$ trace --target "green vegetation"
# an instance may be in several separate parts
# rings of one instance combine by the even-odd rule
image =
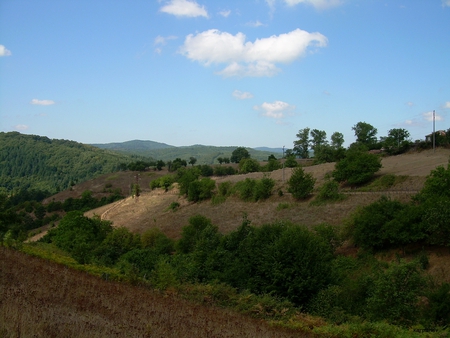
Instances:
[[[54,193],[68,188],[76,182],[82,182],[102,174],[118,171],[120,162],[131,162],[131,157],[112,153],[97,148],[66,140],[52,140],[46,137],[31,135],[25,135],[15,132],[4,133],[0,132],[0,189],[7,192],[33,189]]]
[[[288,191],[292,194],[294,198],[299,199],[304,199],[310,197],[314,189],[316,179],[313,178],[311,174],[305,173],[302,167],[294,168],[291,176],[287,183],[288,183]]]
[[[381,167],[381,158],[377,155],[355,150],[348,150],[344,158],[337,163],[335,169],[332,174],[334,179],[339,182],[346,182],[351,185],[359,185],[368,182]]]

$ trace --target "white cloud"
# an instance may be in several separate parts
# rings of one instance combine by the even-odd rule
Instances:
[[[219,12],[219,16],[220,15],[226,18],[231,14],[231,10],[223,10]]]
[[[254,22],[249,22],[245,25],[252,27],[259,27],[264,25],[258,20]]]
[[[4,56],[8,56],[12,55],[11,51],[7,49],[6,48],[4,45],[0,45],[0,57]]]
[[[20,124],[15,126],[14,127],[15,130],[23,131],[28,129],[30,127],[27,125]]]
[[[177,39],[177,38],[178,37],[170,35],[172,36],[162,37],[164,36],[157,36],[154,41],[154,45],[157,46],[163,46],[167,44],[167,41]],[[162,51],[162,49],[161,47],[156,47],[155,50],[159,55]]]
[[[450,7],[450,0],[442,0],[442,6],[445,7]]]
[[[414,106],[414,103],[412,102],[407,102],[406,105],[410,107]]]
[[[253,98],[253,94],[252,94],[249,92],[243,92],[239,90],[235,90],[232,94],[236,99],[240,99],[241,100]]]
[[[338,6],[342,4],[342,0],[282,0],[289,6],[294,6],[300,3],[303,3],[314,6],[317,9],[325,9]]]
[[[327,38],[323,35],[319,33],[311,33],[298,29],[285,34],[275,35],[267,38],[257,39],[253,42],[246,42],[246,36],[242,33],[238,33],[234,35],[214,29],[199,33],[196,35],[191,34],[186,37],[184,44],[179,51],[183,55],[206,66],[213,64],[226,64],[226,68],[217,73],[227,77],[232,76],[273,76],[281,70],[276,67],[276,63],[290,63],[305,55],[309,46],[324,47],[327,45]]]
[[[427,121],[433,121],[433,112],[431,111],[422,114],[424,119]],[[435,121],[443,121],[443,117],[442,116],[435,113]]]
[[[46,106],[47,105],[52,105],[56,103],[52,100],[46,100],[32,99],[30,102],[30,104],[37,105],[42,105]]]
[[[450,109],[450,101],[447,101],[444,105],[444,109]]]
[[[282,101],[276,101],[272,103],[270,103],[264,102],[264,103],[258,106],[256,106],[252,107],[256,110],[261,110],[263,111],[262,115],[268,117],[272,118],[279,119],[286,117],[286,112],[290,111],[295,109],[295,106]]]
[[[183,0],[170,0],[167,4],[160,9],[160,11],[165,13],[174,15],[180,17],[184,16],[189,17],[196,17],[200,16],[208,18],[208,14],[204,6],[200,6],[197,2],[193,1]]]

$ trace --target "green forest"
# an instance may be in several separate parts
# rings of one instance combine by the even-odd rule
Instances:
[[[111,152],[69,140],[56,140],[34,135],[26,135],[16,132],[2,133],[0,135],[0,191],[9,192],[23,190],[35,190],[46,191],[51,194],[67,189],[73,184],[85,181],[106,173],[110,173],[119,170],[120,163],[136,161],[136,157]]]

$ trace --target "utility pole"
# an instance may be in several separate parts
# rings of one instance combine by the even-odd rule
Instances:
[[[282,170],[283,178],[283,184],[285,181],[285,161],[284,150],[285,146],[283,146],[283,172]]]
[[[435,137],[436,139],[435,130],[435,110],[433,110],[433,153],[435,153]]]

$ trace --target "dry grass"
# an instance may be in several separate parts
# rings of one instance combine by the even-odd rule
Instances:
[[[182,227],[188,224],[189,219],[192,215],[200,214],[211,219],[221,232],[226,233],[235,229],[241,224],[243,215],[247,215],[254,226],[281,220],[288,220],[295,223],[312,226],[325,222],[334,225],[338,225],[356,209],[361,205],[366,205],[376,200],[383,194],[387,193],[394,199],[408,201],[413,193],[421,189],[429,172],[439,165],[447,165],[450,154],[450,149],[437,149],[435,154],[432,150],[384,158],[382,161],[383,167],[380,174],[408,175],[407,179],[389,191],[351,195],[343,201],[320,206],[311,206],[309,201],[295,201],[287,192],[286,182],[290,177],[292,169],[288,168],[275,171],[267,174],[277,182],[274,195],[266,201],[261,201],[256,203],[244,202],[234,197],[228,198],[224,203],[217,205],[212,205],[210,201],[199,203],[190,203],[178,195],[178,191],[174,189],[166,193],[161,190],[143,193],[138,201],[129,199],[118,206],[107,206],[88,212],[88,216],[95,214],[104,215],[105,219],[112,220],[115,226],[123,226],[137,232],[142,232],[153,227],[158,227],[169,236],[175,238],[179,237]],[[311,173],[317,180],[316,187],[321,186],[325,180],[325,176],[334,169],[334,162],[319,165],[305,167],[305,172]],[[244,175],[238,175],[216,178],[217,183],[228,181],[235,183],[248,177],[253,178],[262,178],[265,173],[251,173]],[[168,206],[175,201],[179,202],[181,206],[176,212],[166,210]],[[281,210],[277,210],[279,203],[287,203],[291,207]],[[284,195],[279,197],[276,193],[277,189],[283,189]]]
[[[103,280],[79,271],[74,270],[37,258],[28,256],[23,253],[0,247],[0,337],[43,337],[48,338],[73,337],[300,337],[298,332],[270,327],[263,322],[222,309],[209,306],[204,306],[181,300],[173,296],[165,295],[142,288]]]

